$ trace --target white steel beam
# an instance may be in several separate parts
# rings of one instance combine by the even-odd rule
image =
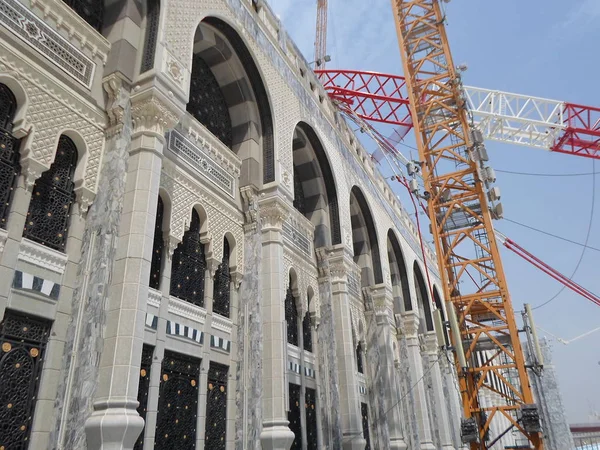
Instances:
[[[512,143],[549,150],[553,145],[565,126],[563,114],[565,109],[565,103],[560,101],[479,88],[464,86],[464,92],[474,122],[484,134],[485,138],[497,141]]]

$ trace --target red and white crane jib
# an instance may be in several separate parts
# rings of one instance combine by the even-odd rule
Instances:
[[[464,92],[474,124],[483,132],[486,139],[516,144],[563,153],[598,159],[600,159],[600,108],[579,105],[560,101],[473,87],[465,86]],[[408,128],[412,128],[406,82],[403,76],[364,71],[340,70],[318,70],[316,71],[329,95],[335,100],[344,103],[363,119]]]

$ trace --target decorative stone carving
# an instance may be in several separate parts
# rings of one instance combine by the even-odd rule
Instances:
[[[133,94],[131,98],[132,106],[133,135],[141,133],[149,134],[154,136],[161,140],[164,140],[164,135],[167,130],[175,126],[183,112],[178,109],[174,103],[164,97],[162,93],[155,89],[145,91]]]
[[[417,313],[413,311],[403,314],[403,331],[407,338],[417,338],[418,334],[419,324],[419,318]]]
[[[253,186],[245,186],[240,189],[240,191],[243,207],[245,219],[245,227],[249,226],[255,229],[258,218],[258,213],[259,209],[257,199],[257,189]]]
[[[112,74],[103,80],[103,87],[108,96],[107,113],[109,121],[106,132],[107,138],[110,138],[122,132],[124,122],[125,101],[128,101],[128,93],[123,87],[123,80],[118,74]]]
[[[95,65],[93,61],[77,49],[17,0],[4,0],[0,5],[0,23],[24,42],[33,48],[55,65],[66,75],[72,78],[86,87],[90,89],[93,79]]]
[[[92,30],[85,21],[61,0],[31,0],[31,6],[39,8],[43,14],[44,22],[49,23],[51,18],[56,24],[57,29],[62,29],[66,30],[70,39],[77,41],[82,50],[88,49],[92,57],[98,56],[103,63],[106,63],[111,44],[99,33],[95,30]]]
[[[42,173],[46,171],[48,168],[39,162],[33,159],[29,158],[21,159],[21,172],[24,177],[25,185],[27,191],[32,192],[34,186],[37,179],[41,177]]]
[[[174,297],[170,297],[169,302],[168,308],[168,312],[191,320],[200,324],[204,324],[206,320],[206,311],[205,309]]]
[[[54,250],[25,238],[23,238],[20,246],[18,259],[32,264],[36,266],[45,268],[56,273],[63,274],[65,270],[68,258],[66,254]]]
[[[263,232],[271,228],[281,229],[284,221],[289,217],[289,211],[288,207],[281,198],[275,197],[276,198],[271,198],[266,201],[259,201],[259,205],[260,217],[263,223]]]
[[[80,211],[84,216],[87,212],[94,200],[96,195],[91,190],[84,186],[79,187],[75,188],[76,200],[79,205]]]
[[[27,124],[32,127],[31,136],[26,140],[21,150],[22,161],[32,159],[43,165],[45,171],[53,161],[59,134],[64,130],[75,130],[85,140],[87,160],[83,173],[83,184],[93,192],[96,192],[98,175],[102,153],[104,146],[104,135],[105,117],[103,111],[84,102],[75,97],[71,91],[67,91],[61,86],[37,72],[32,67],[28,65],[20,55],[15,55],[4,49],[0,53],[0,73],[11,73],[21,84],[28,98],[27,108],[22,125]]]

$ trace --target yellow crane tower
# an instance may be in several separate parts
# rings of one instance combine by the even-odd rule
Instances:
[[[409,96],[411,112],[425,187],[429,197],[428,208],[444,290],[451,317],[456,317],[458,326],[451,339],[455,354],[465,418],[461,432],[473,449],[487,449],[486,436],[495,415],[502,414],[519,430],[536,450],[543,449],[537,410],[535,406],[513,309],[492,224],[493,216],[500,214],[488,201],[484,176],[477,162],[481,155],[482,135],[477,129],[471,128],[460,76],[454,65],[444,25],[444,16],[438,0],[392,0],[398,39]],[[496,392],[504,401],[492,406],[481,405],[479,393],[484,389]],[[498,390],[490,381],[493,372],[507,389]]]

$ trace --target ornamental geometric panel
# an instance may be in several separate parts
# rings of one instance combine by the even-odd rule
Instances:
[[[287,326],[287,343],[297,346],[299,345],[298,332],[298,313],[295,300],[291,286],[291,279],[290,282],[290,287],[288,288],[285,300],[285,318]]]
[[[0,5],[0,25],[9,30],[28,45],[34,48],[42,55],[68,75],[80,83],[89,88],[92,83],[95,65],[91,60],[38,17],[30,11],[20,2],[16,0],[1,0]],[[94,15],[92,10],[103,9],[101,1],[93,0],[71,0],[71,3],[84,3],[91,9],[89,14],[91,22]],[[83,4],[79,9],[83,12],[85,8]]]
[[[192,216],[189,230],[185,232],[182,240],[177,247],[173,254],[170,290],[170,294],[180,299],[204,308],[204,285],[206,265],[204,245],[200,241],[200,219],[197,212],[193,209]]]
[[[307,444],[307,450],[318,450],[318,431],[316,411],[316,391],[310,388],[306,388],[305,395],[306,420]]]
[[[208,376],[207,395],[205,430],[205,448],[213,450],[225,450],[226,446],[227,418],[227,386],[228,366],[211,362],[209,368]]]
[[[140,374],[137,399],[139,403],[137,410],[141,417],[146,421],[146,416],[148,401],[148,396],[150,384],[150,376],[154,347],[144,343],[143,347],[140,368]],[[145,430],[145,426],[134,446],[134,450],[143,450],[143,446]]]
[[[159,194],[156,215],[153,245],[149,286],[154,289],[159,289],[160,283],[163,249],[164,242],[163,239],[162,227],[164,211],[164,207],[162,199]]]
[[[160,7],[160,0],[147,0],[147,6],[146,23],[144,47],[142,59],[142,63],[140,73],[143,73],[153,68],[154,66],[155,51],[158,34]]]
[[[0,326],[0,448],[15,450],[25,450],[29,448],[29,441],[37,394],[39,386],[45,348],[51,328],[51,322],[35,318],[30,318],[20,314],[7,310]]]
[[[198,404],[199,377],[201,360],[173,352],[165,351],[162,367],[161,381],[159,391],[159,396],[155,443],[155,448],[162,450],[194,450],[196,445],[196,424]]]
[[[369,427],[368,406],[366,403],[361,403],[361,414],[362,418],[363,436],[366,442],[365,450],[371,450],[370,439]]]
[[[71,205],[75,199],[74,186],[72,179],[77,162],[77,149],[74,143],[69,137],[61,135],[59,141],[55,159],[51,166],[35,183],[24,228],[23,236],[55,250],[64,251],[67,235]]]
[[[0,228],[6,228],[6,223],[9,211],[16,178],[20,170],[19,161],[18,140],[11,135],[12,123],[17,106],[15,97],[8,87],[0,83]]]
[[[288,418],[290,430],[295,434],[295,438],[290,450],[301,450],[302,448],[301,414],[300,400],[301,386],[289,382],[289,403]]]
[[[214,291],[213,312],[225,317],[230,317],[230,282],[231,280],[229,266],[230,249],[227,239],[224,239],[223,250],[223,257],[222,262],[216,270],[214,282]]]
[[[190,113],[225,145],[231,149],[232,144],[232,126],[229,108],[219,84],[208,65],[199,54],[193,55],[189,100],[186,110]]]

